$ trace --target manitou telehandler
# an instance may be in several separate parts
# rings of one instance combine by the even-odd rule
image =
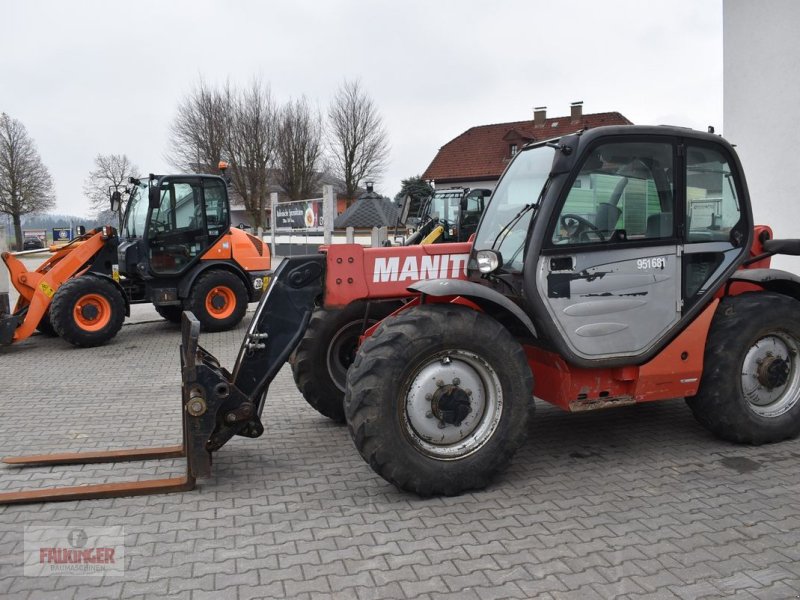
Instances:
[[[773,240],[767,227],[754,225],[745,177],[734,149],[721,137],[674,127],[623,126],[598,128],[524,147],[508,166],[483,215],[473,243],[365,249],[354,245],[334,245],[318,255],[289,258],[281,262],[253,318],[231,373],[198,344],[199,322],[184,312],[182,348],[184,442],[181,448],[9,459],[19,465],[100,460],[111,461],[181,453],[188,457],[186,478],[0,495],[2,503],[161,492],[187,488],[209,473],[212,454],[234,435],[259,436],[270,383],[303,335],[316,304],[338,308],[358,300],[407,299],[396,312],[368,330],[347,375],[345,410],[348,426],[358,451],[377,473],[400,488],[423,495],[452,494],[485,486],[524,442],[536,397],[573,412],[684,397],[700,423],[722,439],[753,444],[776,442],[800,433],[800,277],[769,268],[770,256],[779,253],[800,255],[800,240]]]
[[[379,302],[355,301],[340,309],[319,307],[314,312],[303,337],[289,360],[296,385],[310,406],[322,414],[338,422],[345,422],[344,401],[347,372],[355,357],[360,337],[367,329],[399,308],[403,302],[395,299]],[[404,239],[402,245],[465,242],[474,234],[491,191],[483,188],[449,188],[438,190],[420,206],[415,222],[416,229]]]
[[[260,299],[270,273],[270,252],[260,239],[231,226],[227,186],[221,177],[210,175],[152,175],[146,180],[131,179],[130,196],[120,234],[110,227],[98,228],[83,235],[64,247],[51,247],[52,256],[34,271],[29,272],[21,261],[9,252],[2,255],[20,297],[13,311],[0,309],[0,346],[23,340],[37,330],[58,335],[76,346],[98,346],[115,337],[133,303],[153,303],[159,315],[178,323],[183,309],[192,310],[207,331],[218,331],[235,327],[244,316],[248,302]],[[119,209],[120,193],[115,191],[111,196],[112,209]]]

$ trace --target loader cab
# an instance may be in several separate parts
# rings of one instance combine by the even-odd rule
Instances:
[[[420,220],[424,220],[433,216],[444,229],[441,242],[466,242],[476,230],[491,191],[486,189],[453,188],[449,189],[437,190],[434,194],[422,207],[420,213]]]
[[[470,265],[472,276],[514,300],[531,317],[543,342],[577,366],[607,366],[648,360],[692,320],[747,256],[752,240],[752,220],[747,190],[737,157],[728,143],[713,135],[675,128],[630,126],[601,128],[526,147],[516,156],[500,180],[478,230]]]
[[[229,205],[226,184],[222,178],[208,175],[193,175],[189,176],[152,176],[149,180],[133,181],[123,226],[119,256],[120,270],[125,275],[137,274],[141,276],[180,276],[199,260],[203,253],[230,228]]]

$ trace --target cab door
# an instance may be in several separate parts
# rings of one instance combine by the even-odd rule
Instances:
[[[644,141],[618,141],[602,144],[590,150],[555,211],[538,261],[537,291],[558,336],[571,353],[583,359],[600,359],[642,355],[654,346],[680,319],[682,299],[681,270],[681,246],[677,233],[678,219],[674,175],[676,158],[675,144],[667,140]]]
[[[180,275],[187,271],[219,237],[229,230],[229,206],[226,186],[219,177],[164,177],[159,181],[160,204],[150,210],[147,228],[148,253],[151,271],[157,275]]]

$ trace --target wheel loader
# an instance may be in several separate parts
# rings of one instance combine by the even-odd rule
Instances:
[[[218,331],[232,328],[242,320],[249,302],[260,299],[270,273],[271,260],[268,248],[260,239],[230,225],[230,210],[226,184],[223,178],[211,175],[151,175],[147,180],[131,179],[130,196],[120,234],[109,226],[93,230],[77,238],[67,246],[51,248],[52,256],[31,273],[13,253],[2,254],[20,298],[13,311],[0,309],[0,346],[28,338],[37,328],[46,334],[57,335],[76,346],[98,346],[116,336],[133,303],[152,303],[163,318],[178,323],[183,309],[192,310],[207,331]],[[120,193],[116,191],[111,194],[112,209],[119,210]]]
[[[359,300],[405,299],[400,309],[368,329],[348,372],[344,406],[348,427],[357,450],[376,473],[398,487],[421,495],[454,494],[483,487],[507,465],[524,441],[537,398],[573,413],[684,397],[699,422],[722,440],[759,445],[795,437],[800,431],[800,277],[768,266],[774,254],[800,255],[800,240],[773,240],[769,227],[753,225],[750,199],[742,167],[733,147],[719,136],[670,126],[599,127],[524,147],[509,164],[482,217],[473,242],[387,248],[333,245],[320,254],[285,259],[278,267],[248,329],[231,372],[199,345],[200,324],[188,311],[183,314],[181,355],[184,438],[180,448],[6,459],[18,465],[135,459],[160,453],[187,456],[187,475],[179,479],[25,492],[0,496],[1,503],[161,492],[188,488],[209,472],[213,453],[234,436],[261,436],[271,382],[305,332],[315,306],[342,307]]]

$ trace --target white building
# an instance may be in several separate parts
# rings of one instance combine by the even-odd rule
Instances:
[[[744,167],[749,186],[756,223],[771,225],[776,238],[800,238],[800,186],[794,179],[800,177],[800,150],[794,138],[800,115],[800,0],[724,0],[723,10],[724,62],[724,136],[736,146]],[[772,265],[800,274],[800,257],[779,257],[773,258]]]

